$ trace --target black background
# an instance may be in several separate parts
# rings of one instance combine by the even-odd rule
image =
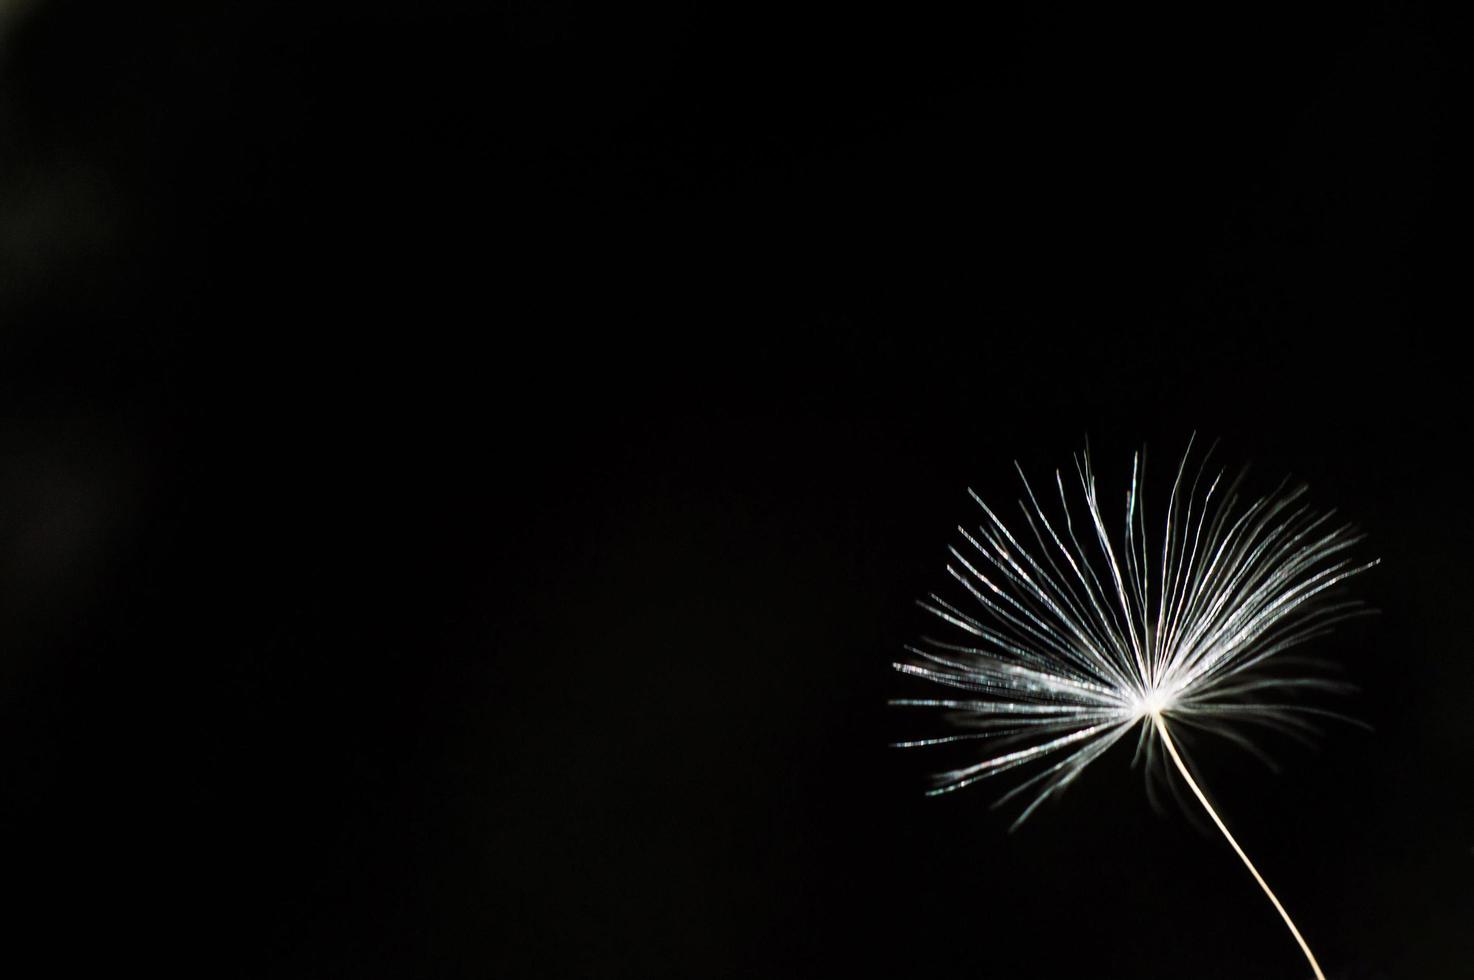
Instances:
[[[1376,729],[1332,728],[1314,752],[1278,743],[1279,776],[1225,746],[1193,745],[1213,794],[1335,978],[1474,976],[1474,791],[1470,778],[1470,554],[1467,187],[1460,29],[1417,8],[1379,4],[1005,11],[970,5],[269,4],[148,6],[38,0],[0,20],[0,874],[8,947],[56,976],[84,966],[225,977],[743,976],[1300,977],[1308,974],[1282,925],[1222,841],[1173,807],[1154,814],[1123,746],[1011,836],[994,787],[923,799],[930,759],[884,747],[926,723],[884,702],[914,692],[888,665],[925,623],[912,600],[943,585],[944,546],[974,513],[964,489],[1013,500],[1012,460],[1046,473],[1089,439],[1110,488],[1143,441],[1160,470],[1196,430],[1265,482],[1290,472],[1366,530],[1382,564],[1358,589],[1383,612],[1320,644],[1363,689],[1346,706]]]

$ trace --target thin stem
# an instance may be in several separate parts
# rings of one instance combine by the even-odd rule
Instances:
[[[1325,976],[1305,940],[1280,902],[1225,825],[1189,772],[1168,733],[1164,720],[1159,712],[1153,712],[1152,717],[1156,727],[1173,761],[1193,792],[1271,902],[1287,926],[1309,962],[1317,980],[1325,980]]]

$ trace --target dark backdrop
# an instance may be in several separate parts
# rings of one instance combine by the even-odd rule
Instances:
[[[991,787],[925,800],[930,759],[885,748],[920,725],[884,700],[913,692],[888,664],[925,623],[912,600],[944,584],[944,546],[975,513],[964,490],[1011,501],[1013,460],[1045,473],[1089,439],[1111,488],[1142,441],[1159,467],[1197,430],[1266,483],[1290,472],[1366,530],[1383,564],[1358,589],[1383,612],[1320,644],[1364,690],[1345,705],[1376,729],[1331,728],[1316,751],[1277,743],[1281,775],[1206,742],[1195,757],[1227,816],[1336,978],[1465,977],[1474,969],[1470,481],[1466,287],[1468,208],[1459,26],[1391,3],[1001,11],[983,5],[605,4],[115,4],[38,0],[0,7],[0,874],[8,949],[69,975],[82,966],[223,977],[751,976],[1305,977],[1295,946],[1223,842],[1175,809],[1153,813],[1123,745],[1013,835]]]

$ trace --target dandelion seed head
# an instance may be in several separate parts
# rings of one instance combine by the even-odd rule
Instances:
[[[949,548],[948,572],[957,587],[950,598],[935,593],[920,604],[943,624],[945,634],[912,645],[897,670],[948,690],[948,696],[892,702],[944,710],[951,734],[896,743],[904,747],[971,744],[984,749],[977,761],[938,774],[932,793],[945,793],[1023,766],[1037,770],[998,802],[1032,794],[1015,825],[1133,730],[1149,776],[1165,766],[1166,723],[1220,736],[1268,761],[1255,739],[1266,730],[1303,738],[1316,731],[1311,719],[1338,714],[1302,701],[1301,694],[1347,687],[1324,670],[1285,655],[1366,610],[1356,599],[1339,596],[1341,583],[1375,564],[1353,557],[1360,533],[1306,503],[1306,487],[1282,485],[1252,500],[1241,495],[1242,476],[1230,478],[1205,455],[1194,460],[1191,440],[1154,519],[1147,516],[1144,453],[1133,457],[1129,484],[1120,500],[1125,521],[1113,528],[1088,451],[1075,457],[1072,476],[1057,470],[1049,483],[1032,483],[1022,471],[1018,516],[1007,519],[974,493],[982,514],[975,527],[959,527],[960,543]]]

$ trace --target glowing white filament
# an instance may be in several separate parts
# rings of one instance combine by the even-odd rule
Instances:
[[[1327,980],[1308,945],[1283,906],[1227,828],[1191,775],[1176,748],[1160,715],[1152,716],[1156,729],[1178,770],[1193,792],[1266,895],[1289,929],[1303,953],[1309,962],[1317,980]]]

